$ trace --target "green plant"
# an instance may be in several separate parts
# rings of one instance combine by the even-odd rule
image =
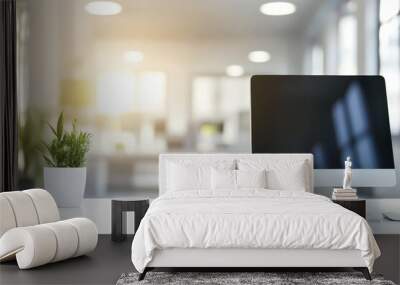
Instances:
[[[55,137],[51,141],[50,143],[43,143],[49,155],[43,154],[43,156],[48,166],[55,167],[83,167],[86,161],[86,155],[89,149],[90,139],[90,134],[82,131],[77,132],[76,126],[77,120],[74,118],[72,125],[72,131],[69,132],[64,130],[64,116],[62,111],[58,119],[56,128],[48,124]]]

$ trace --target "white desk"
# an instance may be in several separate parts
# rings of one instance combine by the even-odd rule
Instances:
[[[386,212],[396,211],[400,211],[400,199],[367,199],[366,212],[367,210],[367,219],[375,235],[376,234],[400,234],[400,221],[391,221],[383,217],[383,213]]]
[[[388,235],[389,234],[396,234],[400,235],[400,221],[391,221],[386,219],[382,219],[380,220],[368,220],[368,222],[374,234]]]

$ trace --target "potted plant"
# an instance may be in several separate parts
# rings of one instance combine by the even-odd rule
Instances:
[[[62,112],[58,119],[56,128],[48,124],[54,136],[50,143],[43,143],[47,151],[42,155],[48,166],[44,168],[44,181],[45,189],[51,193],[60,207],[71,208],[80,207],[82,201],[86,183],[86,155],[89,149],[90,139],[90,134],[81,131],[77,131],[76,125],[77,121],[74,119],[72,125],[72,130],[68,131],[64,130],[64,116]]]

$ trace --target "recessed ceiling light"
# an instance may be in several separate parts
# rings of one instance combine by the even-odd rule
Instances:
[[[87,3],[85,7],[85,9],[89,14],[98,15],[102,16],[115,15],[121,12],[122,8],[122,6],[118,3],[111,1],[92,1],[88,3]]]
[[[131,63],[136,63],[141,62],[144,58],[144,57],[143,53],[139,51],[131,50],[132,51],[127,51],[124,56],[125,60]]]
[[[256,63],[261,63],[269,61],[271,57],[270,58],[270,54],[267,51],[257,50],[249,53],[248,56],[249,60]]]
[[[260,10],[262,14],[273,16],[280,16],[292,14],[296,11],[296,7],[293,3],[287,2],[270,2],[264,4],[260,6]]]
[[[226,67],[226,73],[228,76],[235,77],[239,77],[243,75],[244,71],[243,67],[239,65],[230,65]]]

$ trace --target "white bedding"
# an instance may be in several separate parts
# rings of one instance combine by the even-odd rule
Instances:
[[[330,249],[359,249],[368,269],[372,271],[374,260],[381,254],[367,222],[358,215],[337,205],[325,197],[305,192],[251,189],[236,191],[220,191],[216,192],[200,191],[187,191],[167,193],[154,200],[142,221],[133,240],[132,249],[132,262],[140,273],[152,259],[154,249],[177,248],[251,248]]]

